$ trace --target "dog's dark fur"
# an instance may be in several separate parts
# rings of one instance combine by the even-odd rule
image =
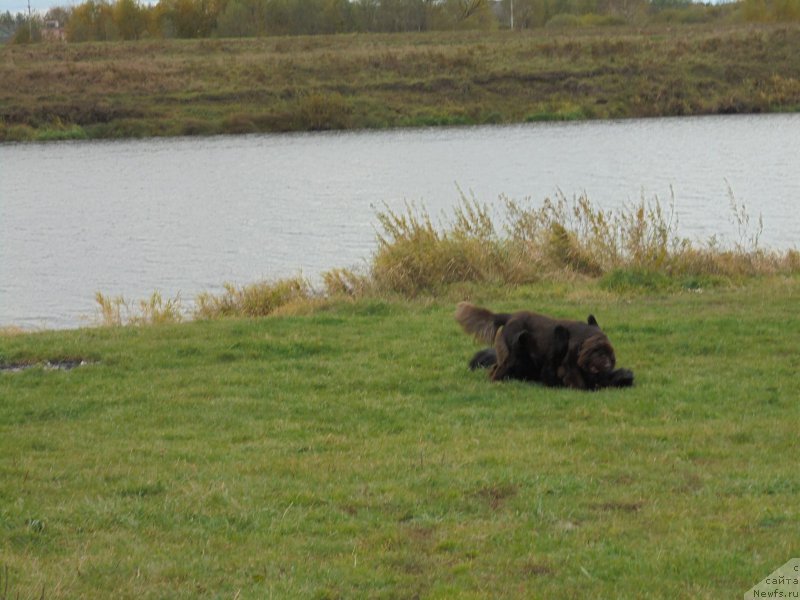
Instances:
[[[627,387],[633,384],[634,374],[626,369],[615,369],[616,358],[613,348],[594,317],[590,315],[586,322],[554,319],[543,315],[525,311],[513,313],[493,313],[487,309],[463,302],[457,306],[456,319],[466,332],[487,343],[492,343],[493,347],[478,351],[470,362],[470,369],[489,368],[491,380],[516,379],[543,383],[548,386],[562,386],[580,389],[597,389],[605,387]]]

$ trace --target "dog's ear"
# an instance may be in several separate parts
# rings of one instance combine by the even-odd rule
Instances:
[[[523,329],[514,336],[512,340],[511,347],[512,352],[523,351],[527,350],[532,340],[529,331],[525,329]]]
[[[504,365],[508,360],[510,353],[510,351],[505,341],[505,333],[504,329],[500,329],[495,336],[494,345],[496,365]]]
[[[594,315],[590,314],[587,319],[588,325],[592,326],[599,327],[599,325]]]

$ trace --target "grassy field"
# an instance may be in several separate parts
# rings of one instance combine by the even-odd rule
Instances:
[[[593,283],[544,283],[516,288],[464,287],[441,300],[335,302],[308,315],[0,336],[0,364],[81,358],[90,363],[70,371],[33,369],[0,373],[0,596],[4,598],[621,598],[733,598],[797,554],[800,535],[800,477],[797,467],[799,277],[771,277],[736,286],[672,293],[614,294]],[[637,385],[632,389],[585,393],[513,383],[490,384],[482,373],[468,373],[465,363],[476,347],[452,320],[453,304],[464,297],[498,308],[527,307],[574,319],[594,312],[616,346],[619,363],[636,371]]]
[[[612,118],[799,110],[800,102],[800,25],[704,25],[639,29],[621,27],[571,31],[477,32],[384,35],[348,35],[237,40],[155,41],[61,45],[8,45],[0,49],[0,140],[130,137],[517,122],[560,119]]]

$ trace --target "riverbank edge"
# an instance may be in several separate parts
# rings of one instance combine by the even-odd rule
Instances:
[[[676,115],[637,116],[633,115],[610,118],[589,117],[579,112],[567,114],[540,113],[520,121],[496,121],[491,118],[485,121],[476,121],[457,115],[444,115],[433,119],[425,118],[387,127],[354,127],[338,129],[257,129],[239,129],[229,132],[222,126],[218,128],[212,125],[203,128],[203,132],[190,132],[165,129],[157,123],[138,122],[119,124],[122,129],[110,136],[104,131],[97,133],[97,128],[92,126],[84,127],[76,125],[54,128],[21,129],[10,126],[5,133],[0,128],[0,144],[65,142],[74,141],[102,141],[151,139],[210,138],[224,136],[299,134],[321,132],[359,133],[377,131],[441,128],[477,127],[499,125],[505,126],[526,125],[537,123],[590,122],[648,119],[671,118]],[[697,113],[680,115],[686,117],[710,117],[714,116],[772,114],[800,114],[800,105],[767,111],[737,112],[724,111],[713,113]]]

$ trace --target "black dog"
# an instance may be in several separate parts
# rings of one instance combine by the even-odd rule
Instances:
[[[548,386],[564,386],[579,389],[597,389],[605,387],[625,387],[633,385],[634,374],[628,369],[615,369],[616,358],[613,348],[594,317],[590,315],[587,322],[554,319],[531,312],[497,313],[463,302],[457,306],[456,319],[465,331],[494,346],[477,352],[470,362],[470,368],[489,368],[491,380],[516,379],[543,383]]]

